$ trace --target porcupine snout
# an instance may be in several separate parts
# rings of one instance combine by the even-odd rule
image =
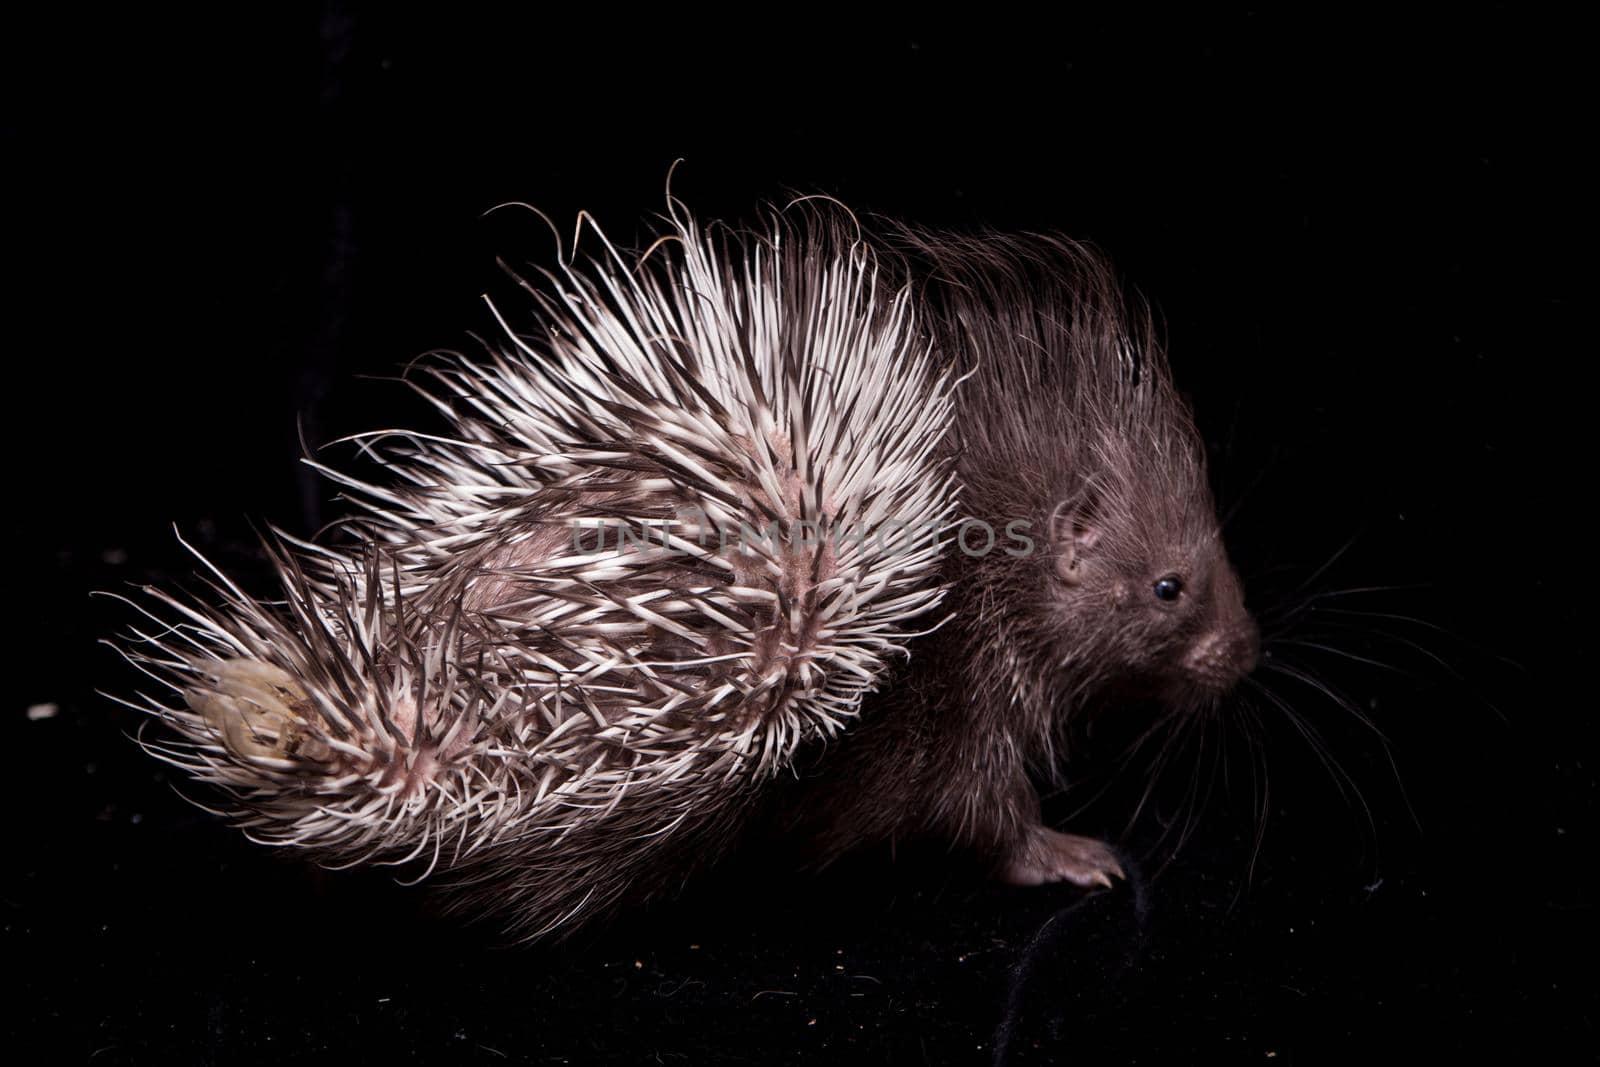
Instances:
[[[1219,694],[1229,691],[1242,679],[1253,671],[1258,660],[1260,644],[1258,628],[1247,614],[1238,619],[1210,630],[1199,637],[1190,648],[1184,658],[1185,669],[1196,683],[1208,691]]]

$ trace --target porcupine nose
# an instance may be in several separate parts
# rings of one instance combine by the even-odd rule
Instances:
[[[1226,691],[1254,670],[1259,656],[1259,632],[1253,621],[1247,619],[1236,625],[1211,631],[1197,640],[1185,658],[1185,664],[1192,676],[1206,688],[1219,692]]]

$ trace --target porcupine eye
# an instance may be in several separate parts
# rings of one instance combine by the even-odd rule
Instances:
[[[1182,581],[1176,576],[1169,575],[1158,580],[1154,585],[1153,590],[1157,599],[1167,602],[1177,601],[1182,591]]]

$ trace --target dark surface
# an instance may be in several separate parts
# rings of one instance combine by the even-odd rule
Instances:
[[[1317,1062],[1377,1053],[1458,1059],[1503,1048],[1593,1056],[1594,796],[1588,511],[1587,277],[1592,245],[1577,30],[1501,9],[1442,21],[1284,24],[1241,12],[1199,23],[864,27],[797,12],[737,39],[723,24],[651,26],[617,13],[586,24],[357,14],[340,6],[206,23],[96,17],[14,26],[6,45],[6,243],[11,256],[11,640],[4,745],[13,763],[4,904],[7,1048],[62,1062],[881,1062]],[[137,681],[97,640],[128,623],[127,610],[88,591],[191,579],[170,524],[251,581],[253,521],[307,533],[338,512],[330,490],[298,467],[297,420],[309,442],[414,417],[396,386],[356,380],[493,326],[477,296],[506,290],[493,259],[548,262],[551,238],[526,212],[480,213],[503,200],[529,200],[562,221],[586,208],[629,244],[681,155],[674,189],[703,217],[739,217],[788,186],[928,223],[1060,230],[1098,242],[1163,311],[1177,373],[1208,432],[1232,547],[1258,611],[1301,607],[1291,631],[1327,649],[1278,648],[1373,719],[1389,746],[1310,685],[1273,681],[1349,776],[1338,781],[1283,712],[1182,750],[1127,834],[1150,761],[1117,770],[1118,729],[1087,739],[1059,818],[1108,781],[1111,788],[1072,825],[1120,837],[1134,861],[1132,885],[1109,894],[984,888],[938,858],[863,862],[819,880],[793,879],[750,857],[670,902],[565,946],[518,949],[424,913],[421,896],[377,876],[308,872],[248,843],[175,795],[165,773],[122,735],[138,724],[93,690],[129,691]],[[1253,736],[1269,777],[1251,776]]]

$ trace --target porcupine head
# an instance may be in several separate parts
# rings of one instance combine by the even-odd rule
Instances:
[[[1003,878],[1021,885],[1061,880],[1105,885],[1122,872],[1110,850],[1099,842],[1043,828],[1031,776],[1057,776],[1063,726],[1078,714],[1127,714],[1154,705],[1158,716],[1204,715],[1253,669],[1258,653],[1257,629],[1223,544],[1198,432],[1172,381],[1146,307],[1127,295],[1099,257],[1078,245],[1054,238],[941,238],[913,235],[913,251],[930,265],[926,299],[937,336],[967,374],[955,430],[966,524],[958,552],[951,553],[954,620],[935,640],[945,646],[912,661],[925,677],[914,686],[939,722],[914,736],[939,736],[938,751],[910,761],[923,769],[914,805],[936,834],[989,852]]]

